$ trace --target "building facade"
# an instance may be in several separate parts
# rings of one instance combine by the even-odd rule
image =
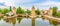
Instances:
[[[17,8],[13,7],[12,12],[14,14],[16,14],[16,9]]]
[[[36,14],[35,13],[35,7],[33,5],[31,13],[32,18],[33,16],[34,18]]]
[[[53,11],[54,10],[50,7],[48,11],[48,15],[51,16],[52,16],[53,12],[52,14]]]
[[[47,15],[52,16],[53,11],[52,13],[53,10],[50,6],[49,10],[41,10],[41,15]]]

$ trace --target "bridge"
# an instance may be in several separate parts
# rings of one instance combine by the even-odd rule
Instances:
[[[26,17],[35,18],[39,18],[37,17],[46,19],[50,20],[53,20],[59,22],[60,22],[60,18],[55,17],[47,15],[37,15],[33,16],[29,15],[21,15],[23,14],[19,15],[18,16],[22,17]],[[13,18],[17,16],[12,16],[13,17],[7,16],[9,17],[3,17],[6,18]],[[42,18],[42,16],[43,16],[43,17]]]
[[[57,22],[60,22],[60,18],[57,18],[52,16],[48,16],[48,15],[38,15],[34,17],[33,15],[32,17],[29,18],[32,18],[32,26],[35,26],[35,19],[38,18],[37,16],[39,16],[40,18],[44,18],[51,21],[51,22],[53,22],[53,20]],[[9,16],[4,16],[4,20],[12,19],[15,18],[15,16],[11,16],[10,18]],[[28,16],[28,15],[19,15],[19,16]],[[43,17],[42,16],[43,16]],[[32,17],[33,17],[33,18]]]
[[[40,18],[44,18],[48,20],[53,20],[59,22],[60,22],[60,18],[55,17],[47,15],[37,15],[33,16],[29,15],[19,15],[21,16],[25,17],[24,16],[26,17],[27,16],[31,18]],[[42,17],[42,16],[43,16],[44,17]]]
[[[46,15],[45,15],[41,18],[49,19],[47,20],[52,20],[58,22],[60,22],[60,18],[55,17]]]

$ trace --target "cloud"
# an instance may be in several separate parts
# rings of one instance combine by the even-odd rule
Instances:
[[[14,4],[13,0],[0,0],[0,2],[4,2],[4,5],[9,6],[14,6]]]
[[[47,1],[42,3],[37,3],[34,5],[38,8],[43,9],[49,9],[49,7],[57,6],[60,10],[60,2],[51,1]]]
[[[35,2],[39,0],[0,0],[0,2],[5,2],[5,5],[8,6],[20,6],[21,5],[31,3],[29,4],[33,3],[37,3]]]
[[[60,10],[60,1],[58,0],[0,0],[0,3],[3,2],[5,3],[3,4],[4,3],[0,4],[0,5],[11,6],[20,6],[25,9],[25,8],[29,9],[28,8],[30,9],[33,5],[37,8],[42,9],[48,9],[50,7],[57,6]]]

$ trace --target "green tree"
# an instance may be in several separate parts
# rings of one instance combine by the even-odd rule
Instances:
[[[53,7],[53,16],[56,16],[57,12],[58,7],[57,9],[57,7]]]
[[[12,7],[11,6],[9,7],[10,11],[12,11]]]
[[[58,11],[57,16],[60,17],[60,12],[59,13]]]
[[[0,13],[2,13],[2,9],[0,9]]]
[[[18,7],[16,12],[18,13],[16,14],[23,14],[24,12],[24,10],[20,7]]]
[[[40,10],[38,9],[34,11],[37,13],[35,14],[40,15]]]
[[[27,9],[26,13],[27,11],[27,14],[29,14],[31,13],[31,11]]]
[[[20,12],[22,14],[24,14],[24,10],[22,8]]]
[[[2,14],[5,14],[9,12],[10,11],[6,8],[4,8],[2,12],[4,13]]]

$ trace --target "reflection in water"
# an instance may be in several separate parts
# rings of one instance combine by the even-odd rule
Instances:
[[[11,21],[11,22],[14,26],[16,23],[16,18],[13,18]]]
[[[4,17],[0,17],[0,21],[2,18]]]
[[[20,23],[22,19],[23,18],[17,17],[17,20],[19,24],[20,24]]]
[[[60,25],[60,22],[55,21],[51,19],[48,19],[50,24],[53,24],[55,26]],[[42,19],[43,20],[45,20],[44,16]]]
[[[9,19],[4,19],[4,21],[6,21],[8,23],[12,23],[14,26],[16,23],[16,18],[7,18]]]
[[[35,26],[35,18],[32,18],[32,26]]]
[[[20,23],[21,24],[15,25],[18,26],[31,26],[32,25],[31,22],[31,18],[26,19],[28,18],[23,18]]]
[[[0,21],[0,26],[4,26],[3,25],[4,23],[6,26],[8,26],[6,25],[10,26],[14,25],[12,26],[50,26],[54,25],[52,26],[60,26],[60,22],[56,22],[56,21],[50,19],[48,20],[40,18],[30,18],[32,19],[28,18],[29,19],[26,18],[19,17],[15,18],[10,18],[4,19],[4,21]],[[9,25],[8,24],[5,24],[7,23],[9,23]],[[4,17],[0,18],[1,19]],[[5,21],[5,23],[4,22]],[[1,25],[1,24],[2,24],[2,25]],[[11,24],[12,24],[12,25],[11,25]],[[51,25],[51,24],[52,24],[52,25]]]
[[[44,21],[42,18],[36,18],[35,25],[36,26],[50,26],[49,21],[45,19]]]
[[[16,18],[8,18],[3,20],[7,22],[7,23],[11,23],[15,26],[16,22]],[[17,20],[19,24],[20,24],[20,23],[22,19],[21,17],[17,17]]]
[[[59,25],[60,23],[60,22],[55,21],[50,19],[49,21],[51,25],[52,24],[55,26]]]

